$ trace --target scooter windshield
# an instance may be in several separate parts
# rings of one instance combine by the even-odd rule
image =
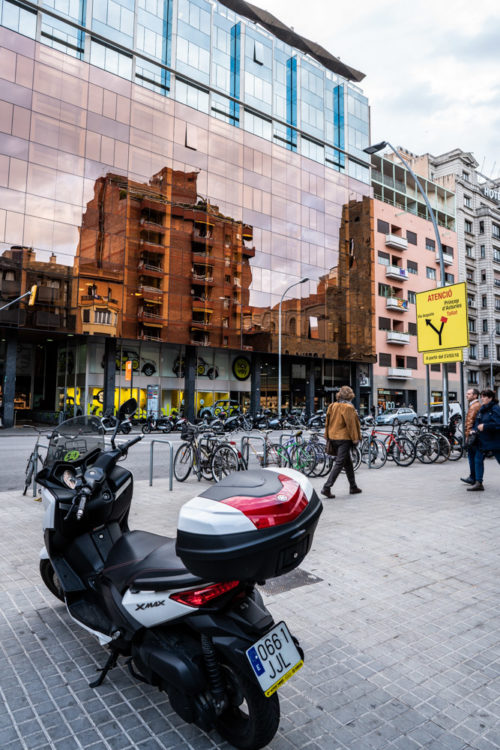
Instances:
[[[80,416],[61,423],[54,431],[51,436],[44,465],[49,466],[58,461],[70,463],[80,461],[97,448],[104,451],[104,430],[99,419],[94,416]]]

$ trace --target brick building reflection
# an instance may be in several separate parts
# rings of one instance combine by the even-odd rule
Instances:
[[[83,219],[75,266],[78,286],[75,290],[74,306],[78,307],[77,332],[85,334],[101,333],[124,338],[216,347],[241,348],[242,316],[248,313],[249,291],[252,277],[249,260],[255,255],[252,227],[222,215],[216,207],[197,195],[197,174],[163,168],[146,185],[112,173],[96,180],[93,199],[88,203]]]
[[[36,253],[32,248],[21,246],[13,246],[0,256],[0,306],[5,305],[26,293],[35,283],[38,287],[36,303],[33,307],[28,307],[26,301],[16,303],[0,312],[0,324],[8,327],[50,331],[73,332],[75,328],[75,317],[71,309],[72,285],[73,269],[57,261],[56,255],[52,253],[48,261],[38,260]]]
[[[24,293],[35,283],[39,288],[36,306],[28,308],[24,301],[0,313],[0,323],[7,327],[36,329],[209,347],[276,353],[278,349],[278,306],[252,306],[252,260],[256,254],[252,227],[222,214],[217,207],[197,195],[197,174],[163,168],[145,184],[111,172],[95,181],[94,196],[84,211],[73,269],[59,262],[53,253],[47,261],[37,260],[34,250],[20,246],[6,250],[0,258],[0,292],[4,303]],[[282,350],[284,354],[366,362],[375,360],[373,256],[373,202],[368,198],[343,205],[339,237],[339,263],[311,284],[308,297],[285,299],[282,306]]]
[[[343,206],[339,237],[338,264],[318,279],[316,292],[300,299],[285,299],[282,304],[282,350],[284,354],[370,363],[376,360],[375,350],[373,256],[373,201],[366,197],[361,201],[352,201]],[[252,345],[254,349],[263,352],[278,352],[279,308],[275,307],[250,308],[251,312],[244,319],[244,341]]]

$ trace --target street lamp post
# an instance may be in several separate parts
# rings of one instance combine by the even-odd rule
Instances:
[[[440,275],[440,283],[438,286],[445,287],[444,256],[436,218],[427,195],[422,186],[417,176],[409,164],[392,144],[386,141],[382,141],[364,149],[364,152],[371,155],[387,147],[391,149],[404,165],[413,178],[426,204],[433,226],[439,255]],[[442,363],[442,370],[443,406],[443,424],[447,426],[448,422],[449,410],[448,405],[449,401],[448,394],[448,376],[446,363]],[[430,421],[430,403],[428,403],[428,412]]]
[[[279,304],[278,327],[278,417],[281,418],[281,390],[281,345],[282,325],[281,312],[283,299],[288,292],[295,286],[300,285],[310,280],[307,276],[293,283],[286,288],[281,296]]]

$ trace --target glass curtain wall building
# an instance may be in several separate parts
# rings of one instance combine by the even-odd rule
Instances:
[[[184,401],[196,410],[220,398],[250,399],[251,387],[264,403],[276,406],[278,306],[284,289],[307,275],[309,282],[292,290],[283,305],[284,405],[299,402],[312,372],[318,399],[339,380],[351,379],[351,370],[338,360],[341,326],[329,303],[346,306],[349,294],[338,294],[346,280],[335,271],[349,238],[342,218],[346,204],[369,194],[369,167],[361,150],[369,143],[369,105],[358,85],[363,75],[244,0],[49,0],[37,3],[0,0],[0,108],[0,278],[1,306],[9,303],[36,282],[40,288],[35,306],[16,303],[0,312],[3,394],[7,423],[16,411],[94,410],[115,405],[133,391],[144,409],[178,408]],[[124,381],[126,361],[132,361],[132,381]]]

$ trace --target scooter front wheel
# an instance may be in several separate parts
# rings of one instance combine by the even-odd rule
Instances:
[[[63,591],[58,577],[54,569],[50,560],[46,559],[42,559],[40,562],[40,571],[41,577],[44,583],[54,596],[61,601],[65,602]]]
[[[222,667],[229,701],[229,705],[216,720],[215,727],[218,733],[233,746],[242,750],[258,750],[269,744],[277,732],[280,719],[280,707],[277,692],[267,699],[255,681],[248,678],[240,672],[236,673],[232,668],[224,664]]]

